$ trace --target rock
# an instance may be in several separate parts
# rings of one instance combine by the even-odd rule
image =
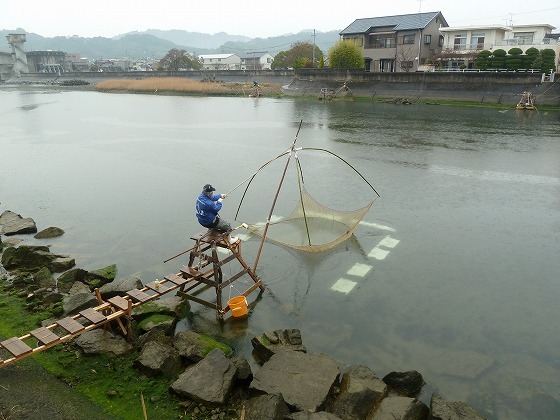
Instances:
[[[144,319],[140,322],[138,326],[143,331],[149,331],[154,328],[158,328],[164,331],[165,335],[171,335],[174,331],[177,320],[176,318],[168,315],[154,314]]]
[[[253,378],[253,374],[249,363],[246,358],[242,356],[238,356],[238,357],[231,359],[237,370],[236,373],[236,382],[242,385],[249,384]]]
[[[82,281],[87,284],[94,288],[98,288],[108,283],[112,282],[115,278],[117,270],[115,263],[104,268],[88,272]]]
[[[245,418],[250,419],[259,419],[282,420],[289,416],[290,412],[281,394],[268,395],[264,395],[256,396],[246,401],[244,405],[245,411]]]
[[[87,308],[96,306],[99,302],[93,293],[78,293],[80,294],[71,295],[67,296],[63,301],[63,306],[64,314],[68,315],[72,315],[76,314],[82,310]]]
[[[51,261],[50,267],[53,273],[58,273],[63,272],[70,269],[75,266],[75,260],[73,257],[60,255]]]
[[[143,284],[140,278],[136,277],[131,277],[125,278],[123,277],[101,286],[99,290],[103,299],[107,300],[117,295],[124,295],[126,292],[135,288],[139,289],[143,289]]]
[[[297,351],[280,351],[273,355],[261,368],[255,375],[249,389],[261,393],[274,394],[281,393],[289,406],[296,411],[303,411],[307,410],[316,411],[320,409],[325,405],[340,372],[337,361],[325,355],[310,355]]]
[[[60,291],[65,292],[69,292],[70,289],[75,282],[82,282],[82,283],[88,272],[86,270],[79,268],[75,268],[64,272],[57,278],[57,286]]]
[[[3,251],[1,263],[8,270],[19,269],[23,271],[37,271],[44,267],[48,267],[54,258],[49,252],[49,248],[46,246],[36,246],[22,245],[16,248],[14,247],[9,247]]]
[[[87,354],[95,354],[112,353],[117,356],[122,355],[132,350],[133,346],[128,343],[123,337],[116,335],[101,328],[88,331],[85,332],[76,338],[75,343],[77,345]]]
[[[172,345],[172,341],[171,337],[167,336],[163,327],[161,328],[157,326],[143,334],[136,339],[135,344],[138,347],[144,347],[147,343],[151,341],[155,341],[161,344],[168,345]]]
[[[186,369],[170,387],[172,391],[183,397],[211,406],[219,406],[224,404],[227,400],[230,394],[233,383],[236,370],[232,362],[227,358],[222,350],[218,349],[214,349],[200,362]]]
[[[486,418],[479,414],[476,410],[469,405],[463,402],[447,402],[440,396],[434,393],[432,395],[430,403],[431,419],[436,420],[453,420],[457,419],[466,420],[483,420]]]
[[[135,364],[143,370],[155,375],[160,374],[170,376],[176,374],[181,367],[181,359],[178,353],[172,346],[159,343],[155,341],[149,341],[143,348],[138,358],[136,359]]]
[[[418,395],[425,383],[421,374],[416,371],[400,372],[392,371],[383,378],[383,382],[387,384],[390,387],[400,392],[409,397],[414,397]]]
[[[8,210],[3,212],[0,216],[0,225],[2,225],[1,233],[7,236],[18,234],[37,233],[37,228],[34,220],[30,218],[22,218],[22,216],[11,211]]]
[[[52,305],[54,304],[62,301],[64,297],[61,293],[51,292],[46,292],[41,298],[43,304],[48,305]]]
[[[40,239],[44,239],[57,237],[62,236],[65,232],[61,229],[57,227],[49,227],[45,229],[44,229],[36,234],[33,238]]]
[[[205,336],[203,336],[193,331],[181,331],[176,334],[173,339],[173,344],[181,356],[187,358],[190,362],[194,363],[198,362],[207,356],[208,353],[214,349],[218,348],[223,352],[228,355],[234,351],[231,348],[224,344]]]
[[[90,287],[85,284],[81,282],[77,281],[72,284],[70,288],[67,292],[69,295],[73,295],[83,293],[90,294],[91,292]],[[64,292],[67,285],[65,283],[64,288],[65,289],[61,289],[61,286],[59,282],[58,287],[59,291]]]
[[[300,330],[296,329],[287,329],[285,330],[277,330],[271,333],[265,333],[258,337],[254,337],[251,341],[253,347],[256,353],[263,362],[267,362],[274,353],[280,350],[292,350],[294,351],[307,352],[303,345]]]
[[[424,420],[428,418],[429,412],[429,408],[422,402],[414,398],[396,396],[392,397],[388,397],[382,400],[371,414],[366,417],[367,420],[403,419],[412,420]]]
[[[53,288],[56,286],[56,282],[50,271],[46,266],[41,269],[33,274],[34,281],[37,286],[44,288]]]
[[[139,306],[133,309],[132,313],[135,318],[141,319],[148,315],[156,313],[160,313],[182,318],[188,313],[189,305],[187,300],[184,300],[178,296],[174,295],[164,295],[164,296]]]
[[[381,400],[387,396],[387,386],[381,379],[377,378],[374,372],[369,368],[365,366],[352,366],[348,371],[344,373],[340,386],[340,391],[332,406],[331,412],[341,418],[348,419],[363,419]]]

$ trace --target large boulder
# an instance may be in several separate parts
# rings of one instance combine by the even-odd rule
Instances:
[[[318,411],[324,407],[333,391],[333,386],[337,383],[337,379],[340,372],[338,362],[330,357],[322,354],[311,355],[297,351],[281,351],[273,355],[261,368],[255,375],[249,389],[258,393],[276,394],[281,393],[289,406],[295,411]]]
[[[415,398],[394,396],[383,399],[373,412],[367,416],[367,420],[403,419],[412,420],[427,420],[429,413],[429,409],[423,402],[419,401]]]
[[[94,294],[90,292],[91,293],[80,293],[68,296],[64,298],[63,303],[63,309],[65,315],[72,315],[76,314],[82,310],[92,307],[96,306],[98,304],[98,300]]]
[[[18,269],[24,271],[37,271],[44,267],[48,267],[51,261],[55,258],[49,251],[49,246],[38,246],[22,245],[18,247],[9,247],[4,250],[1,261],[3,266],[8,270]]]
[[[117,265],[113,264],[100,269],[88,272],[82,281],[88,285],[93,288],[97,288],[101,287],[106,284],[111,282],[115,279],[117,270],[116,266]]]
[[[383,377],[383,382],[393,389],[409,397],[414,397],[418,395],[425,383],[424,379],[420,373],[416,371],[399,372],[393,371]]]
[[[61,228],[55,227],[49,227],[47,228],[42,230],[35,235],[34,234],[34,238],[39,239],[47,239],[62,236],[65,232]]]
[[[157,313],[165,314],[181,318],[187,315],[189,308],[189,304],[187,300],[175,295],[171,295],[167,294],[162,296],[159,298],[138,306],[133,309],[132,314],[136,319],[142,319],[149,315]]]
[[[52,261],[49,267],[53,273],[58,273],[63,272],[70,269],[75,266],[75,260],[72,256],[57,255]]]
[[[77,281],[73,283],[72,284],[70,288],[70,289],[66,291],[66,287],[65,285],[65,289],[61,289],[60,284],[58,285],[58,289],[59,291],[64,293],[65,292],[69,294],[69,295],[73,295],[83,293],[89,294],[91,291],[89,287],[85,284],[81,282]]]
[[[206,357],[208,353],[214,349],[218,348],[227,355],[230,355],[233,351],[230,347],[209,337],[201,335],[193,331],[183,331],[176,333],[173,339],[173,344],[181,356],[185,358],[192,363],[198,362]]]
[[[37,229],[36,224],[34,220],[30,218],[24,218],[20,215],[8,210],[3,212],[0,216],[0,225],[2,225],[2,229],[0,231],[1,234],[8,236],[12,235],[21,234],[36,233]]]
[[[175,329],[177,322],[177,318],[173,317],[169,315],[161,314],[156,314],[146,317],[140,322],[138,324],[139,329],[144,332],[146,332],[156,328],[163,331],[167,335],[171,335]]]
[[[112,353],[117,356],[122,355],[132,350],[133,346],[126,341],[123,337],[114,334],[101,328],[88,331],[85,332],[76,338],[75,343],[77,345],[87,354],[93,354]]]
[[[267,362],[277,351],[292,350],[294,351],[307,352],[303,344],[300,330],[296,329],[287,329],[285,330],[276,330],[272,332],[265,333],[259,336],[254,337],[251,341],[253,347],[256,353],[262,362]]]
[[[43,267],[42,269],[33,274],[35,284],[42,288],[54,288],[56,285],[56,281],[47,267]]]
[[[440,396],[434,393],[431,398],[430,405],[431,419],[436,420],[452,420],[456,419],[467,420],[484,420],[485,418],[476,411],[476,410],[466,403],[462,402],[447,402]]]
[[[141,279],[137,277],[133,276],[134,277],[125,277],[113,280],[109,283],[102,285],[99,290],[103,299],[106,300],[115,296],[119,295],[123,295],[130,290],[135,289],[143,289],[143,284]]]
[[[86,270],[79,268],[74,268],[69,270],[62,273],[57,279],[57,288],[62,292],[69,292],[70,289],[75,282],[80,282],[84,283],[84,279],[88,273]]]
[[[51,254],[48,246],[22,245],[16,248],[12,247],[7,248],[2,255],[2,264],[7,270],[18,269],[24,271],[34,272],[39,270],[44,267],[48,267],[52,273],[64,271],[75,265],[75,260],[71,257],[63,255]]]
[[[200,362],[186,369],[170,387],[172,391],[181,396],[209,406],[221,406],[225,404],[229,397],[233,385],[236,369],[233,364],[220,349],[214,349]]]
[[[178,353],[172,346],[163,344],[155,341],[148,341],[143,348],[138,358],[136,359],[135,364],[148,373],[155,375],[161,374],[169,376],[176,374],[181,367],[181,359]]]
[[[281,394],[276,394],[272,395],[264,394],[252,398],[246,401],[244,405],[245,411],[245,418],[250,419],[259,419],[282,420],[288,417],[290,413],[289,409]]]
[[[340,391],[331,409],[332,413],[343,419],[363,419],[381,400],[387,396],[388,388],[386,384],[380,379],[375,374],[371,369],[365,366],[354,366],[344,373],[340,386]]]

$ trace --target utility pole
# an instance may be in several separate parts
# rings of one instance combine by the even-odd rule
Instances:
[[[314,28],[313,35],[313,43],[312,60],[312,68],[316,67],[315,66],[315,39],[316,37],[315,30]]]

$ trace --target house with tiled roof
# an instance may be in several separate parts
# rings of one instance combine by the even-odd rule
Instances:
[[[362,48],[364,54],[366,71],[379,72],[405,72],[416,71],[420,65],[429,60],[440,51],[443,45],[443,36],[439,33],[440,28],[449,26],[440,11],[401,15],[357,19],[339,33],[342,39],[351,41]]]

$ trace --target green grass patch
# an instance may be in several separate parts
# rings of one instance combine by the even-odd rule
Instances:
[[[145,375],[134,367],[134,362],[138,355],[137,351],[121,357],[110,355],[83,355],[75,345],[64,343],[32,356],[36,361],[48,372],[104,409],[110,419],[144,419],[141,397],[143,395],[149,419],[169,419],[188,418],[180,408],[179,403],[169,391],[169,386],[174,378],[161,377],[153,378]],[[41,321],[52,316],[47,312],[32,313],[25,310],[25,300],[0,289],[0,335],[7,338],[24,335],[41,325]]]

